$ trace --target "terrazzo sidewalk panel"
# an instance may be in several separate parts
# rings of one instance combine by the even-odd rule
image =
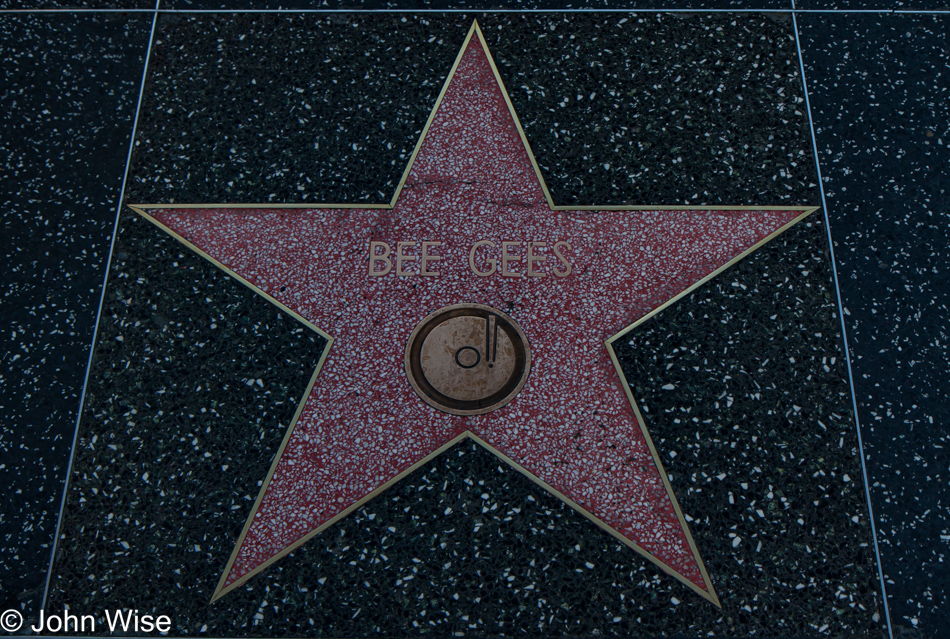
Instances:
[[[86,419],[83,426],[50,604],[108,608],[158,585],[164,598],[149,607],[174,609],[175,634],[228,635],[374,634],[554,632],[662,635],[720,633],[736,636],[779,629],[785,634],[881,636],[882,625],[857,453],[820,217],[808,218],[716,280],[625,335],[616,357],[669,471],[674,493],[691,506],[683,512],[723,603],[718,608],[475,444],[460,443],[210,606],[218,578],[325,347],[321,337],[132,214],[122,221]],[[815,203],[816,190],[789,23],[776,17],[627,16],[481,16],[480,22],[555,202],[580,207],[586,204],[780,206]],[[392,193],[472,17],[296,17],[166,17],[159,31],[129,196],[136,202],[373,202]],[[329,35],[357,28],[373,34],[354,51]],[[364,74],[392,51],[405,54],[390,74]],[[293,82],[300,69],[308,69],[308,83]],[[241,212],[219,209],[224,222]]]
[[[85,15],[1,15],[0,20],[0,151],[1,172],[0,249],[3,258],[2,329],[5,336],[0,354],[0,482],[4,487],[5,502],[0,520],[0,608],[18,607],[34,615],[40,604],[57,518],[120,190],[151,21],[148,17]]]
[[[948,322],[948,240],[950,140],[950,65],[947,54],[950,37],[949,16],[806,16],[801,18],[803,45],[831,222],[853,362],[859,416],[864,426],[866,450],[885,575],[895,630],[930,637],[941,636],[948,622],[947,599],[950,583],[946,560],[950,513],[946,500],[948,476],[946,387],[950,379],[946,333]]]

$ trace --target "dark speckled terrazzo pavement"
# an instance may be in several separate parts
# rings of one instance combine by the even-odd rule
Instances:
[[[0,350],[0,481],[5,496],[0,518],[0,608],[24,605],[32,611],[39,605],[45,582],[42,566],[48,562],[60,506],[60,486],[66,471],[121,187],[151,22],[151,16],[0,14],[0,170],[0,243],[3,265],[0,323],[4,336]]]
[[[950,586],[950,409],[946,388],[950,387],[950,250],[950,15],[852,16],[803,16],[802,35],[811,83],[813,112],[841,280],[840,285],[854,357],[854,386],[864,433],[885,578],[892,595],[892,616],[896,629],[920,628],[927,637],[946,633]]]
[[[715,14],[159,14],[151,42],[153,15],[141,1],[76,3],[0,0],[0,9],[110,9],[102,12],[0,12],[0,246],[4,255],[0,320],[0,612],[13,608],[35,622],[49,577],[47,609],[96,614],[123,606],[171,616],[175,636],[585,636],[942,637],[950,623],[950,399],[950,279],[950,15],[873,13]],[[118,200],[125,184],[125,202],[370,202],[388,199],[473,16],[478,18],[555,199],[563,203],[827,204],[827,223],[821,211],[630,334],[617,351],[724,605],[716,610],[478,447],[458,445],[214,605],[207,602],[324,343],[125,209],[110,253]],[[804,9],[944,9],[940,2],[808,1]],[[623,5],[691,9],[787,9],[783,2],[702,2]],[[77,445],[71,449],[107,262],[111,263]],[[236,0],[169,0],[167,8],[248,8]],[[125,165],[136,112],[140,115],[131,167]],[[74,462],[62,520],[60,506],[71,456]],[[378,8],[461,8],[415,2]],[[62,528],[52,572],[48,571],[57,523]],[[869,517],[862,454],[867,464],[873,519]],[[138,94],[148,52],[149,75],[141,105]],[[569,7],[538,2],[507,8]]]

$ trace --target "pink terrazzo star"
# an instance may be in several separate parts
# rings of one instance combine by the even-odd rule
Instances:
[[[332,339],[317,376],[286,436],[213,598],[221,597],[430,458],[466,436],[478,441],[717,606],[719,602],[656,452],[616,365],[610,343],[633,323],[699,283],[811,212],[810,208],[653,210],[564,210],[553,206],[479,30],[474,24],[391,205],[370,208],[340,205],[316,207],[140,205],[136,210]],[[478,303],[504,311],[522,327],[530,345],[532,364],[526,385],[510,403],[484,415],[450,415],[424,403],[411,388],[403,365],[407,341],[416,324],[435,310],[458,303]],[[370,242],[385,242],[394,260],[400,241],[409,260],[382,276],[370,276]],[[496,272],[484,277],[469,263],[473,245],[488,239],[474,254],[482,273],[495,258]],[[421,263],[422,241],[433,242],[427,254],[441,258]],[[516,242],[506,248],[515,258],[502,266],[502,242]],[[528,242],[542,260],[527,262]]]

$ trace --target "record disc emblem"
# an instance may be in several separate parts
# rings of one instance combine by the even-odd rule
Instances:
[[[514,398],[525,384],[530,371],[530,351],[527,339],[519,325],[508,315],[491,307],[477,304],[460,304],[445,307],[431,314],[416,326],[407,343],[405,365],[410,383],[417,394],[428,404],[444,412],[459,415],[483,414],[504,406]]]

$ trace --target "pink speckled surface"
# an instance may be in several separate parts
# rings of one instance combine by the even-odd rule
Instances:
[[[797,217],[803,211],[551,211],[479,40],[472,37],[395,206],[392,210],[340,209],[163,209],[150,211],[154,218],[332,336],[335,340],[226,580],[230,585],[459,434],[470,430],[701,589],[709,590],[603,341]],[[533,364],[526,386],[511,403],[489,414],[469,417],[451,416],[428,406],[411,389],[402,366],[406,340],[418,321],[441,307],[466,302],[486,304],[508,313],[520,324],[530,342]],[[546,260],[538,265],[545,277],[477,277],[468,266],[469,247],[483,238],[499,244],[492,257],[499,258],[501,241],[547,243]],[[439,277],[366,276],[369,242],[442,241],[433,252],[443,258],[429,265]],[[553,267],[562,267],[550,249],[557,241],[568,241],[572,248],[564,251],[574,270],[568,277],[554,277]],[[408,269],[418,270],[419,262],[407,262]],[[513,267],[525,271],[524,260]]]

